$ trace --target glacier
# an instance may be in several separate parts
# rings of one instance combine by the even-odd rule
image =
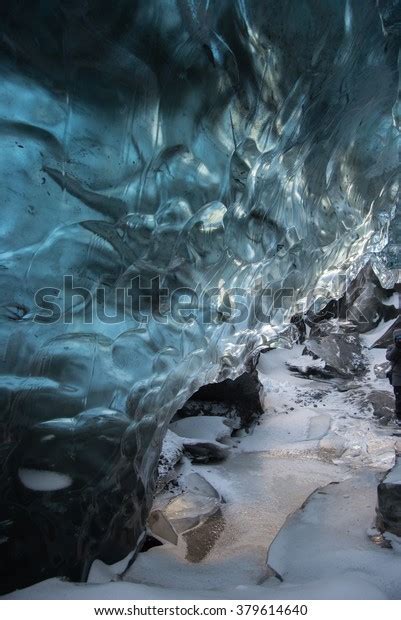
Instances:
[[[139,548],[152,499],[161,444],[172,416],[202,385],[241,375],[264,346],[296,338],[289,326],[292,315],[343,293],[346,283],[370,260],[380,278],[390,278],[383,253],[399,201],[400,104],[399,85],[401,3],[396,0],[366,0],[362,12],[358,0],[269,0],[119,0],[110,5],[102,1],[35,0],[21,10],[19,4],[1,7],[1,51],[0,118],[2,192],[0,317],[2,409],[0,551],[6,567],[5,590],[58,574],[84,580],[95,557],[111,564]],[[23,485],[26,470],[57,474],[72,483],[44,490]],[[247,312],[235,313],[239,296]],[[42,559],[34,568],[29,561],[33,553]]]

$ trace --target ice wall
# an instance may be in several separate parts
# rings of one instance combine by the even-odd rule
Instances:
[[[336,293],[333,277],[340,271],[355,271],[370,253],[382,249],[399,195],[399,124],[398,74],[400,7],[399,1],[351,0],[95,0],[33,0],[28,3],[13,2],[0,8],[1,83],[0,88],[1,190],[1,314],[0,319],[2,412],[0,553],[6,559],[3,589],[54,574],[84,577],[94,556],[112,562],[134,549],[142,531],[151,496],[161,440],[169,418],[200,385],[240,373],[254,351],[274,338],[305,298],[314,299],[321,284]],[[30,486],[26,481],[38,478],[37,470],[53,473],[56,487]],[[202,297],[201,306],[178,312],[190,295]],[[247,303],[239,318],[235,308],[238,291]],[[156,276],[167,293],[157,306]],[[185,299],[173,292],[182,287],[191,288]],[[282,291],[272,308],[273,291]],[[261,320],[262,295],[267,318]]]

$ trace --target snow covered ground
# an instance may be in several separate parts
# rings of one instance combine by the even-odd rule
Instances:
[[[194,464],[185,456],[179,468],[179,486],[158,496],[155,507],[163,512],[173,497],[178,498],[169,518],[178,525],[178,544],[166,543],[139,554],[134,564],[125,571],[122,562],[111,568],[99,561],[93,566],[88,584],[72,584],[62,580],[52,579],[11,594],[7,598],[187,599],[238,598],[272,599],[319,598],[401,598],[401,560],[400,541],[393,537],[383,546],[374,543],[368,535],[375,518],[376,487],[380,476],[393,465],[396,451],[401,449],[401,440],[392,424],[380,426],[369,403],[370,393],[392,394],[387,380],[377,378],[373,368],[384,361],[384,350],[363,350],[370,367],[366,375],[339,390],[335,381],[303,378],[288,370],[287,360],[303,362],[300,345],[292,350],[276,350],[261,356],[258,369],[264,389],[264,415],[251,434],[231,432],[221,418],[199,419],[199,426],[189,419],[170,425],[175,451],[182,438],[226,445],[228,458],[218,463]],[[207,490],[191,489],[188,496],[180,494],[195,472],[218,491],[214,498],[207,497]],[[205,518],[195,527],[186,529],[195,508],[204,511]],[[370,345],[369,334],[363,343]]]

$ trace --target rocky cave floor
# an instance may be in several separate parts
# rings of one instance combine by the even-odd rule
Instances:
[[[376,334],[361,336],[362,354],[368,371],[354,379],[321,378],[309,372],[321,362],[301,354],[305,346],[299,344],[293,349],[276,349],[260,356],[258,370],[263,389],[264,414],[249,431],[235,428],[238,424],[219,415],[183,418],[172,423],[164,444],[161,487],[149,519],[150,532],[163,543],[141,552],[130,567],[125,560],[111,567],[97,560],[92,567],[87,584],[73,584],[61,579],[52,579],[11,594],[6,598],[186,599],[222,599],[401,598],[401,539],[389,534],[381,535],[374,528],[378,480],[394,465],[396,453],[401,451],[401,430],[396,427],[391,417],[393,402],[392,391],[384,374],[385,350],[368,348]]]

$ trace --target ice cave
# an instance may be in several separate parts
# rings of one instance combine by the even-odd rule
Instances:
[[[1,345],[0,592],[3,598],[195,599],[401,599],[401,368],[386,356],[387,347],[396,349],[401,320],[400,132],[401,124],[401,0],[17,0],[0,4],[0,129],[1,151],[0,341]]]

